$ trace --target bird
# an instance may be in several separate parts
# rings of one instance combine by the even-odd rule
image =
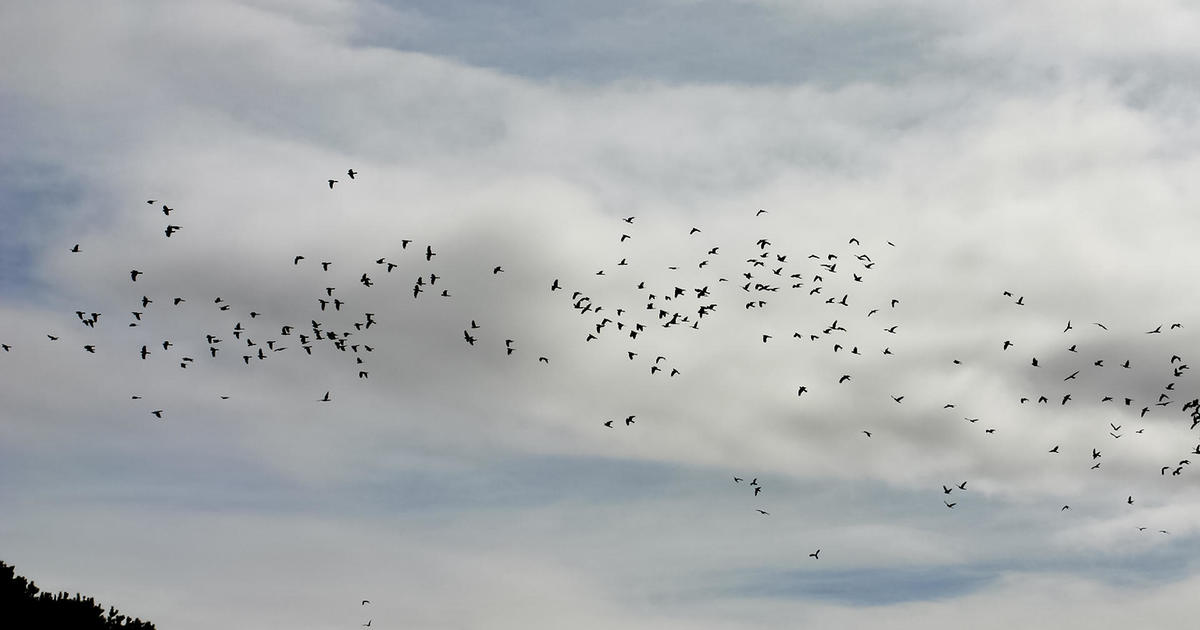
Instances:
[[[143,272],[135,269],[130,272],[131,281],[136,282],[139,275],[143,275]]]
[[[1047,452],[1051,453],[1059,453],[1059,445],[1056,445]]]
[[[328,179],[330,180],[327,180],[330,191],[331,190],[333,189],[335,184],[340,180]]]
[[[370,600],[367,600],[363,599],[360,605],[365,605],[371,603]]]
[[[814,552],[809,554],[809,557],[813,557],[815,559],[819,559],[819,554],[821,550],[822,549],[819,549]]]
[[[865,430],[860,431],[868,437],[868,438],[872,437],[872,432]]]
[[[354,179],[357,173],[357,172],[352,169],[347,170],[347,175],[351,178],[349,179]]]
[[[78,253],[81,252],[80,244],[76,243],[69,251],[74,253]]]
[[[319,399],[320,402],[330,402],[331,400],[330,392],[328,391],[324,394],[323,398]]]
[[[431,246],[427,246],[425,256],[427,261],[431,260],[433,256],[438,255],[433,251]]]
[[[957,504],[957,502],[948,502],[944,501],[945,504],[947,508],[953,509]]]
[[[159,410],[155,410],[151,412],[155,417],[161,419],[164,412],[164,410],[160,409]]]
[[[769,513],[761,509],[756,509],[756,511],[762,515],[769,515]]]
[[[179,231],[182,227],[175,225],[168,225],[165,230],[166,237],[171,237],[174,232]]]

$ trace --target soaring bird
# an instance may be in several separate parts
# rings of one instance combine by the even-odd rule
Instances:
[[[143,274],[144,273],[140,271],[135,269],[136,270],[131,270],[130,274],[131,280],[132,281],[136,282],[138,276]]]
[[[819,554],[821,550],[822,549],[819,549],[814,552],[809,554],[809,557],[812,557],[816,559],[819,559]]]
[[[330,392],[328,390],[324,395],[322,399],[319,399],[320,402],[330,402],[331,400]]]
[[[175,225],[168,225],[165,230],[166,237],[171,237],[174,232],[179,231],[182,227]]]
[[[349,179],[354,179],[357,172],[352,169],[347,170],[347,175],[351,178]]]
[[[433,256],[437,255],[436,252],[433,252],[432,247],[427,245],[425,256],[427,261],[431,260]]]
[[[334,188],[334,184],[339,182],[339,180],[330,179],[326,181],[328,181],[328,185],[331,190]]]
[[[81,245],[77,243],[69,250],[74,253],[78,253],[81,251],[80,246]]]

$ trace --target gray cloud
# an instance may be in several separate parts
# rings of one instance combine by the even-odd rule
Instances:
[[[1070,617],[1110,624],[1148,610],[1182,620],[1176,600],[1196,576],[1177,552],[1194,546],[1196,493],[1159,468],[1188,456],[1195,439],[1180,405],[1197,394],[1189,372],[1174,377],[1169,357],[1191,347],[1198,304],[1190,295],[1195,91],[1160,74],[1191,63],[1166,4],[1141,16],[1165,31],[1108,49],[1094,44],[1116,18],[1098,15],[1056,41],[1029,10],[986,21],[948,5],[643,4],[655,11],[617,13],[607,6],[512,4],[454,14],[447,7],[260,3],[117,5],[87,21],[64,5],[14,6],[0,29],[0,52],[33,60],[1,69],[3,200],[3,371],[5,413],[0,444],[0,535],[19,570],[51,588],[78,588],[167,626],[355,621],[360,592],[372,590],[377,620],[452,627],[544,624],[756,628],[789,619],[843,627],[901,618],[933,628],[964,620],[1052,625]],[[314,318],[327,330],[350,331],[351,352],[316,343],[310,358],[283,326],[307,333]],[[661,323],[712,302],[719,307],[695,329]],[[1143,602],[1123,613],[1111,607],[1115,588],[1135,588]],[[604,310],[580,316],[572,307],[575,290]],[[1172,381],[1171,406],[1139,414]],[[410,288],[433,272],[442,278],[415,300]],[[83,327],[74,311],[103,313],[96,329]],[[743,291],[746,281],[780,285],[778,292]],[[346,306],[320,310],[327,286]],[[656,356],[680,375],[649,374]],[[1137,399],[1136,406],[1099,402],[1104,394]],[[647,327],[635,342],[615,322]],[[755,498],[744,484],[757,476],[765,490]],[[211,359],[205,333],[223,338]],[[472,319],[478,346],[462,341]],[[1017,611],[1047,611],[1036,624]]]

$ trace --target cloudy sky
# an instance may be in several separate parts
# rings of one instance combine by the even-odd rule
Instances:
[[[1200,330],[1196,198],[1200,197],[1200,11],[1173,0],[1025,2],[699,0],[567,1],[217,0],[210,2],[0,2],[0,344],[0,557],[49,590],[81,591],[166,628],[256,627],[744,629],[770,627],[1158,628],[1190,618],[1200,578],[1200,489],[1186,460],[1199,442],[1187,404],[1200,389],[1186,366]]]

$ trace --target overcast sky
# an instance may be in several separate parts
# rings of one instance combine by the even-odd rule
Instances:
[[[613,628],[1159,628],[1191,619],[1200,578],[1200,468],[1189,402],[1200,389],[1185,364],[1197,360],[1200,194],[1200,11],[1172,0],[1024,2],[698,0],[439,2],[304,0],[85,3],[0,1],[0,280],[0,557],[47,590],[81,591],[166,628]]]

